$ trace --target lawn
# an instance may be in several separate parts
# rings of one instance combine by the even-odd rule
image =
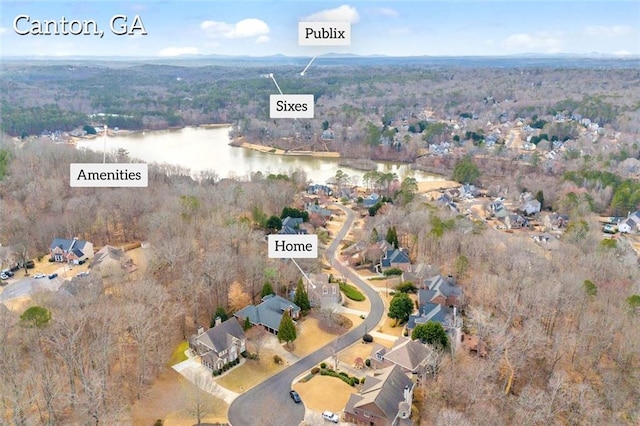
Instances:
[[[297,391],[300,395],[302,400],[307,408],[320,412],[327,410],[335,412],[339,412],[343,410],[348,400],[351,393],[357,392],[357,388],[350,386],[340,379],[335,377],[327,376],[323,376],[316,374],[312,379],[304,383],[300,382],[293,385],[293,389]]]
[[[254,360],[246,359],[244,364],[237,366],[221,377],[214,379],[218,384],[234,392],[240,393],[253,387],[284,368],[284,364],[279,365],[275,364],[273,359],[275,352],[266,348],[261,351],[260,360]]]
[[[298,323],[297,330],[297,339],[293,342],[294,348],[293,353],[301,357],[309,354],[313,352],[336,338],[337,334],[332,334],[322,330],[318,326],[318,319],[311,317],[307,317],[302,321]]]
[[[134,425],[153,425],[156,420],[161,419],[165,425],[181,425],[190,426],[196,423],[196,419],[187,407],[193,407],[194,396],[194,385],[170,368],[166,368],[154,382],[143,398],[135,403],[131,410]],[[200,394],[208,413],[202,420],[209,423],[226,422],[228,406],[224,401],[202,391]]]
[[[168,364],[170,367],[181,362],[187,360],[187,355],[186,357],[185,352],[189,347],[188,341],[185,340],[178,345],[174,350]]]

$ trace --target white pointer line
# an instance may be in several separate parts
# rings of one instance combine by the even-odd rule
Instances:
[[[300,74],[302,76],[304,76],[306,72],[311,65],[314,60],[315,60],[317,56],[314,56],[307,65],[304,69]]]
[[[283,95],[283,93],[278,84],[276,80],[275,79],[274,75],[271,73],[270,72],[269,77],[272,79],[281,95]]]

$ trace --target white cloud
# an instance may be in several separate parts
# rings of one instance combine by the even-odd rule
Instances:
[[[584,30],[585,34],[589,36],[600,37],[605,37],[610,38],[627,36],[633,34],[633,28],[629,26],[619,25],[614,25],[612,26],[589,26]]]
[[[262,20],[253,18],[249,18],[240,21],[234,24],[216,21],[203,21],[200,26],[210,38],[224,38],[228,39],[245,38],[257,38],[257,42],[263,42],[268,41],[268,35],[270,32],[269,26]]]
[[[359,20],[359,14],[355,8],[347,5],[343,5],[333,9],[328,9],[317,12],[302,19],[304,21],[329,21],[344,22],[357,23]]]
[[[631,52],[630,52],[626,50],[622,50],[614,52],[614,55],[622,56],[626,56],[631,55]]]
[[[168,47],[163,49],[158,52],[158,56],[172,57],[184,55],[190,55],[199,54],[198,48],[194,47]]]
[[[391,35],[401,35],[408,34],[410,33],[410,29],[407,27],[400,27],[396,28],[391,28],[387,31]]]
[[[378,7],[371,9],[372,13],[379,15],[390,17],[398,17],[399,15],[398,11],[394,9],[385,7]]]
[[[4,27],[0,27],[0,35],[2,35],[6,33],[7,31],[8,30]]]
[[[563,43],[561,32],[556,32],[540,31],[532,34],[522,33],[514,34],[506,38],[503,42],[503,46],[508,49],[515,50],[524,50],[529,51],[534,50],[538,51],[542,50],[546,53],[556,53],[561,51],[561,47]]]

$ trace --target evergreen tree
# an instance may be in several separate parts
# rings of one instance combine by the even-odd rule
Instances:
[[[294,298],[294,303],[301,308],[302,312],[306,312],[310,310],[311,306],[307,292],[303,283],[302,278],[298,282]]]
[[[292,319],[288,311],[285,311],[283,315],[279,326],[278,333],[278,338],[280,342],[285,341],[288,346],[292,342],[297,338],[295,324]]]
[[[465,156],[454,168],[453,175],[453,179],[461,183],[466,183],[473,184],[477,181],[480,176],[480,172],[477,166],[473,162],[469,156]]]
[[[261,293],[261,298],[263,298],[268,295],[275,294],[273,287],[270,281],[266,281],[263,286]]]
[[[395,226],[393,227],[388,228],[385,239],[388,243],[393,245],[395,248],[399,248],[397,232]]]

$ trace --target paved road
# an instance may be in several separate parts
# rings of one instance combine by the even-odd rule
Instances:
[[[344,211],[347,215],[344,225],[331,244],[327,249],[326,256],[337,271],[362,290],[371,303],[371,310],[369,314],[361,325],[309,355],[303,358],[294,364],[238,397],[229,408],[228,417],[232,426],[277,425],[298,425],[303,420],[305,410],[303,404],[294,404],[288,393],[295,378],[330,356],[333,349],[340,351],[362,338],[365,330],[370,331],[376,327],[383,315],[384,305],[379,295],[353,272],[334,259],[334,255],[340,243],[346,236],[354,221],[354,215],[353,211],[335,203],[333,205]]]

